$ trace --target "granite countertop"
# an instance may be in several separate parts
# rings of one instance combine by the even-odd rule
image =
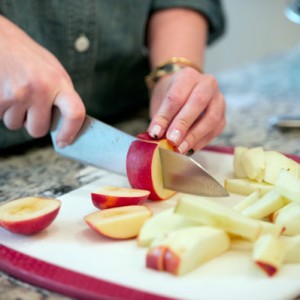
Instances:
[[[238,68],[216,74],[221,89],[227,100],[227,126],[223,134],[214,140],[211,144],[229,146],[242,145],[250,147],[257,146],[263,146],[267,149],[272,149],[292,154],[300,155],[300,129],[280,130],[270,125],[270,119],[274,116],[283,114],[300,116],[300,44],[282,53],[271,55],[263,58],[259,61],[247,64]],[[0,153],[0,201],[8,200],[30,195],[42,195],[52,197],[57,197],[97,179],[99,175],[95,169],[59,156],[53,150],[48,138],[26,147]],[[0,271],[0,299],[10,300],[17,299],[28,300],[40,299],[55,300],[68,298],[24,283]],[[116,127],[134,135],[146,129],[148,122],[145,112],[141,112],[135,119],[117,124]]]

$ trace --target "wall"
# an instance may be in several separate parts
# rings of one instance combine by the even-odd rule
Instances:
[[[227,16],[227,31],[224,37],[208,48],[206,55],[206,60],[205,71],[209,73],[214,73],[226,69],[239,66],[248,62],[254,61],[266,55],[282,51],[295,45],[300,42],[300,24],[296,24],[288,20],[284,13],[284,11],[287,1],[281,0],[223,0],[224,9]]]

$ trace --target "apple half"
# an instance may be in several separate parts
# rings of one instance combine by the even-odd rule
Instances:
[[[61,201],[57,199],[32,196],[18,199],[10,201],[0,206],[0,225],[4,228],[14,233],[22,234],[27,235],[31,235],[36,233],[46,228],[53,222],[57,215],[59,211],[61,205]]]
[[[113,186],[105,186],[91,193],[91,197],[94,207],[101,209],[105,209],[115,207],[125,206],[132,205],[140,205],[144,203],[147,199],[150,193],[150,192],[146,190],[129,188]]]
[[[162,169],[159,152],[159,147],[173,151],[174,151],[174,147],[165,139],[155,140],[151,140],[144,138],[144,140],[139,139],[132,142],[127,153],[126,166],[128,180],[132,188],[141,189],[150,191],[149,200],[164,200],[172,197],[176,192],[165,188],[164,189],[163,182]],[[144,137],[140,133],[139,137]]]
[[[126,239],[135,238],[138,234],[145,221],[151,217],[152,213],[149,208],[141,205],[129,205],[131,206],[126,206],[111,208],[94,212],[84,217],[85,222],[94,230],[104,236],[114,239]]]

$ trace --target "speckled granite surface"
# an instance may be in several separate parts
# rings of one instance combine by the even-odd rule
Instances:
[[[231,70],[217,74],[220,86],[227,100],[228,105],[227,112],[228,125],[222,135],[214,140],[212,144],[233,146],[238,145],[252,146],[261,145],[267,148],[289,153],[300,155],[300,129],[282,131],[270,126],[270,118],[275,115],[285,114],[300,115],[300,45],[283,53],[275,54],[264,58],[260,61],[245,65],[237,69]],[[97,179],[98,174],[94,169],[58,156],[54,152],[47,139],[34,145],[12,152],[0,153],[0,201],[12,199],[29,195],[41,195],[57,197],[85,184]],[[38,299],[57,300],[68,299],[63,296],[29,285],[0,272],[0,300],[31,300]],[[145,130],[148,120],[141,114],[134,120],[116,125],[121,129],[133,135]]]

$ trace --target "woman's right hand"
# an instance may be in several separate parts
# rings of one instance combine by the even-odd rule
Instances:
[[[0,16],[0,118],[8,129],[15,130],[25,127],[30,135],[34,137],[41,137],[47,134],[50,128],[52,111],[54,106],[58,107],[62,115],[63,120],[62,125],[56,139],[58,146],[63,147],[72,142],[82,125],[85,115],[85,108],[81,99],[75,90],[71,80],[66,71],[57,59],[47,50],[37,43],[18,27],[2,16]]]

